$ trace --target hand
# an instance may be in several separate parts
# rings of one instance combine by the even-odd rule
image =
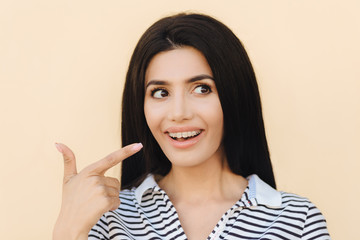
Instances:
[[[129,145],[88,166],[78,173],[76,167],[76,160],[72,151],[65,145],[60,143],[55,145],[59,151],[63,154],[64,166],[63,192],[61,210],[54,229],[53,235],[53,239],[86,239],[90,230],[102,216],[106,212],[110,210],[116,210],[120,204],[119,194],[120,188],[120,183],[116,178],[106,177],[104,175],[107,170],[116,165],[125,159],[139,151],[142,147],[141,143]]]

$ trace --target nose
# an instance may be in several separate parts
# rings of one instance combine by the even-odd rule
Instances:
[[[193,113],[190,99],[189,98],[186,94],[182,93],[180,94],[173,95],[170,101],[168,112],[168,116],[169,120],[179,122],[190,119],[193,117]]]

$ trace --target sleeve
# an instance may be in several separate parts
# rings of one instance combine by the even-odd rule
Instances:
[[[105,216],[102,216],[95,226],[93,226],[88,235],[88,240],[109,240],[109,230],[107,221]]]
[[[327,240],[331,239],[328,231],[326,221],[324,217],[317,207],[312,203],[310,201],[310,203],[305,223],[303,231],[302,238],[300,239],[307,240],[315,239],[318,240]]]

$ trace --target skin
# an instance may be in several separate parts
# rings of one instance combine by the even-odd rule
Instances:
[[[145,81],[146,92],[144,106],[145,115],[149,128],[165,154],[172,163],[172,167],[168,175],[161,179],[158,183],[161,188],[165,190],[176,209],[182,226],[188,239],[206,239],[224,213],[238,201],[247,185],[247,180],[240,176],[233,174],[228,167],[222,144],[223,134],[223,113],[211,70],[204,56],[196,49],[189,47],[182,47],[174,50],[159,53],[151,61],[146,72]],[[193,129],[201,134],[193,141],[188,144],[184,141],[177,142],[169,137],[169,133],[175,134]]]
[[[189,167],[200,165],[214,157],[218,159],[224,156],[223,150],[220,147],[223,136],[223,113],[214,80],[212,80],[212,72],[205,59],[200,52],[189,47],[173,50],[159,53],[153,58],[148,67],[145,78],[146,90],[144,104],[144,110],[147,123],[153,135],[165,154],[175,167]],[[186,142],[176,143],[170,138],[168,133],[188,132],[190,131],[201,131],[195,144],[183,147],[181,144]]]
[[[61,240],[65,239],[72,240],[77,240],[88,239],[88,234],[91,229],[105,212],[117,209],[120,204],[119,196],[120,184],[118,180],[114,178],[104,176],[106,171],[128,157],[136,153],[142,148],[142,144],[132,144],[110,154],[104,158],[84,168],[81,172],[77,172],[75,155],[66,145],[58,143],[56,147],[63,156],[64,162],[63,195],[62,200],[61,210],[54,228],[53,235],[53,240]]]
[[[223,134],[223,113],[211,70],[204,56],[194,48],[183,47],[177,49],[157,54],[150,62],[146,74],[144,111],[148,125],[155,138],[172,164],[169,174],[158,181],[159,186],[166,191],[176,209],[183,229],[189,239],[206,239],[224,213],[238,201],[247,185],[247,180],[240,176],[233,174],[228,167],[222,144]],[[61,210],[53,231],[53,240],[81,240],[86,239],[90,230],[105,212],[117,209],[120,203],[119,196],[120,184],[117,179],[103,176],[107,170],[142,149],[142,144],[135,144],[129,145],[88,166],[81,171],[77,173],[75,154],[65,145],[60,143],[55,145],[63,156],[64,162],[64,169],[63,192]],[[185,141],[175,141],[169,137],[169,132],[174,134],[180,131],[201,133],[195,138]]]

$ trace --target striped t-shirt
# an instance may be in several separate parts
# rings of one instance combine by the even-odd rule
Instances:
[[[265,183],[256,175],[251,175],[248,179],[248,185],[241,198],[223,215],[210,234],[207,240],[224,239],[266,239],[270,240],[281,239],[330,239],[325,219],[318,209],[307,199],[293,194],[277,191]],[[177,212],[165,191],[160,188],[152,175],[149,175],[139,187],[128,190],[120,191],[121,204],[117,210],[105,213],[89,233],[88,239],[139,239],[143,240],[156,239],[166,239],[183,240],[187,238],[179,220]]]

